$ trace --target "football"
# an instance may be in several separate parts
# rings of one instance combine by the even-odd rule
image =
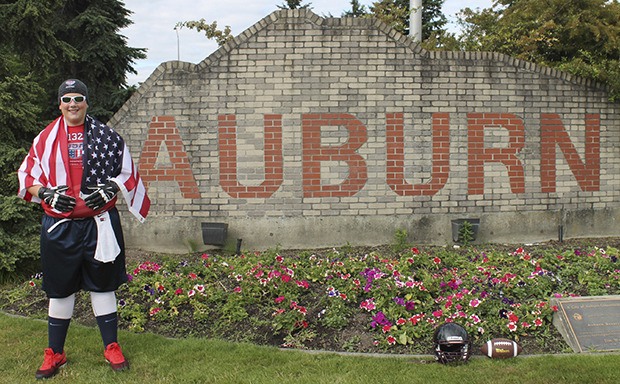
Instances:
[[[499,338],[495,338],[488,341],[482,345],[481,350],[482,353],[490,358],[499,359],[503,359],[513,357],[515,357],[522,352],[522,348],[518,343],[514,341],[509,339]]]

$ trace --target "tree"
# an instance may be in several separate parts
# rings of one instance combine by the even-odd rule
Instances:
[[[190,29],[194,29],[198,32],[204,31],[207,38],[210,39],[215,39],[218,45],[221,46],[225,44],[228,40],[232,38],[231,31],[231,27],[227,26],[222,30],[218,29],[217,22],[213,21],[210,25],[203,19],[196,21],[177,22],[174,30],[186,27]]]
[[[365,6],[360,4],[358,0],[351,0],[351,11],[347,11],[343,12],[342,17],[361,17],[367,15],[368,15],[368,13]]]
[[[343,12],[342,17],[376,17],[406,36],[409,32],[409,26],[410,12],[409,8],[410,0],[383,0],[375,2],[370,6],[368,12],[363,4],[361,6],[358,0],[351,0],[351,10]],[[422,19],[422,46],[426,49],[458,49],[458,43],[454,35],[448,33],[445,28],[447,20],[441,9],[445,0],[423,0]]]
[[[283,4],[278,6],[279,9],[311,9],[311,3],[310,3],[306,5],[302,5],[300,4],[304,1],[302,0],[285,0],[287,1]]]
[[[409,20],[411,12],[409,8],[410,0],[382,0],[374,3],[370,7],[371,14],[380,19],[401,33],[405,34],[409,34]],[[423,24],[422,33],[422,40],[428,39],[432,36],[440,35],[446,25],[447,20],[441,9],[445,0],[423,0],[422,19]]]
[[[132,24],[129,18],[130,12],[120,0],[64,0],[64,6],[57,10],[54,26],[54,34],[72,48],[70,56],[57,62],[52,83],[48,83],[47,88],[54,97],[59,83],[58,79],[79,78],[89,86],[90,105],[89,112],[105,122],[117,111],[131,94],[133,89],[127,88],[126,77],[128,73],[136,73],[131,64],[136,60],[146,58],[145,49],[127,47],[125,37],[119,34],[120,30]],[[58,114],[54,105],[53,114]]]
[[[0,278],[17,271],[27,272],[38,266],[38,250],[41,210],[38,205],[24,202],[15,195],[18,187],[16,171],[24,157],[35,135],[58,114],[57,90],[60,83],[68,77],[78,77],[87,83],[92,94],[98,96],[90,104],[95,115],[103,119],[112,115],[130,95],[132,89],[125,87],[126,72],[134,72],[131,64],[135,58],[143,58],[144,50],[127,47],[125,38],[117,34],[119,29],[130,24],[128,13],[121,1],[105,0],[82,1],[66,0],[18,0],[0,3],[0,18],[3,24],[3,32],[0,36]]]
[[[498,0],[493,8],[476,11],[466,8],[460,14],[464,31],[461,37],[464,49],[501,52],[518,58],[543,65],[560,69],[586,78],[590,78],[610,85],[612,99],[617,99],[620,95],[620,5],[618,1],[596,0],[549,0],[542,2],[535,0]]]

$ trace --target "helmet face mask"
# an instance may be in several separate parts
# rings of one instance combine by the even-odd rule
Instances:
[[[471,354],[471,343],[466,330],[460,325],[453,323],[446,323],[437,328],[434,335],[434,347],[435,359],[439,362],[444,364],[453,363],[462,363],[467,362]]]

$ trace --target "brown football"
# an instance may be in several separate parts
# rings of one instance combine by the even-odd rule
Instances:
[[[522,349],[520,345],[516,342],[512,340],[503,338],[495,338],[488,341],[481,346],[481,352],[486,356],[496,359],[503,359],[508,358],[515,357],[521,353]]]

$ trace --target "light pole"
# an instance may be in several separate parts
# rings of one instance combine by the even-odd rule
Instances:
[[[422,41],[422,13],[423,9],[422,4],[422,0],[410,0],[410,8],[409,31],[409,35],[414,41],[418,43]]]

